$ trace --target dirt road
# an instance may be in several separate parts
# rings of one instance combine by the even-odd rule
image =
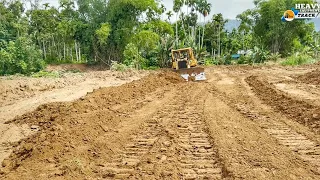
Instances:
[[[273,66],[252,67],[248,66],[206,67],[208,81],[202,82],[184,82],[178,75],[168,72],[149,75],[141,79],[121,86],[99,89],[76,101],[43,105],[33,111],[15,119],[12,123],[22,125],[36,125],[35,133],[19,143],[13,143],[14,150],[10,157],[3,161],[0,176],[4,179],[145,179],[320,179],[320,92],[318,80],[304,82],[304,80],[318,72],[318,66],[312,66],[289,68]]]

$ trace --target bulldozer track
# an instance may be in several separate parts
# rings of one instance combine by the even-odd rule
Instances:
[[[182,179],[194,179],[198,178],[203,179],[222,179],[222,169],[219,163],[216,158],[217,154],[212,144],[209,139],[208,135],[205,131],[205,126],[198,114],[192,113],[187,109],[184,113],[184,115],[180,116],[181,121],[178,127],[178,131],[179,137],[177,140],[179,151],[179,166]]]
[[[199,101],[195,102],[190,102],[191,98],[186,98],[180,91],[175,100],[165,106],[149,121],[140,129],[138,134],[132,136],[132,141],[124,147],[122,152],[108,165],[107,172],[104,178],[117,179],[161,179],[165,178],[174,179],[222,179],[223,175],[222,171],[222,167],[215,149],[210,137],[206,131],[206,126],[200,111],[203,111],[202,102],[199,95]],[[159,171],[157,168],[162,165],[167,167]]]
[[[285,124],[280,122],[270,121],[269,122],[265,121],[260,123],[263,129],[267,131],[270,135],[277,139],[279,143],[287,147],[298,154],[302,159],[311,163],[318,167],[320,173],[320,145],[315,142],[309,139],[305,136],[295,131]]]
[[[124,147],[122,152],[116,156],[112,163],[106,165],[108,166],[107,173],[105,178],[120,179],[132,177],[135,173],[136,175],[135,169],[141,162],[142,157],[150,151],[153,146],[159,139],[159,135],[162,129],[160,124],[154,117],[153,120],[148,121],[144,127],[141,130],[139,134],[133,135],[132,142],[128,144]],[[141,174],[146,172],[140,172]]]
[[[241,105],[238,105],[238,109],[243,113],[250,117],[253,120],[258,123],[261,128],[265,130],[268,134],[275,138],[280,144],[285,146],[294,152],[298,154],[300,158],[307,162],[311,163],[317,167],[320,173],[320,146],[318,143],[311,140],[307,137],[297,132],[291,128],[286,124],[282,122],[271,119],[265,116],[255,112],[247,112],[245,107]]]
[[[178,138],[176,139],[179,151],[178,152],[179,169],[181,173],[179,178],[186,179],[222,179],[223,176],[222,171],[222,167],[219,161],[216,149],[215,149],[210,137],[207,132],[206,125],[203,118],[204,110],[203,106],[205,97],[201,96],[201,91],[196,93],[195,97],[190,97],[190,96],[179,98],[182,99],[188,98],[177,103],[181,104],[177,121],[178,133]],[[199,100],[195,102],[190,99]]]

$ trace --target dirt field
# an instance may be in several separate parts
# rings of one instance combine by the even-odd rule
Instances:
[[[0,126],[11,126],[21,133],[13,136],[9,134],[0,137],[2,144],[0,148],[5,149],[7,154],[12,149],[10,156],[4,159],[0,171],[0,179],[320,179],[320,96],[319,73],[320,65],[299,67],[263,66],[223,66],[206,68],[207,82],[184,82],[178,75],[171,72],[158,72],[147,75],[141,79],[120,86],[97,89],[81,98],[66,98],[74,95],[83,88],[87,88],[88,84],[72,85],[68,87],[72,92],[59,99],[67,100],[78,99],[70,102],[62,102],[42,101],[47,98],[46,92],[36,93],[35,97],[39,96],[43,97],[34,111],[23,111],[22,115],[13,119],[10,115],[18,111],[15,106],[19,106],[20,100],[11,100],[13,104],[0,107],[2,121],[10,121]],[[119,78],[101,75],[102,81],[114,82]],[[28,102],[34,97],[21,99]],[[47,92],[61,93],[56,89]],[[120,84],[130,80],[122,80]],[[96,85],[88,89],[96,89]]]
[[[80,65],[67,65],[61,66],[49,66],[47,70],[51,70],[63,72],[59,78],[50,78],[46,77],[40,78],[35,78],[16,76],[0,77],[0,162],[2,162],[4,158],[8,157],[12,151],[11,144],[31,135],[36,131],[30,129],[30,126],[25,125],[19,125],[12,123],[4,123],[15,118],[15,117],[34,110],[40,105],[47,103],[55,102],[72,101],[78,99],[97,88],[104,87],[117,86],[140,78],[149,73],[147,72],[123,72],[100,71]],[[65,72],[68,70],[75,70],[80,72],[76,73]]]

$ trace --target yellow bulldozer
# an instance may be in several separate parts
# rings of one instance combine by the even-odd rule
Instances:
[[[204,69],[205,68],[197,67],[199,62],[195,59],[192,48],[188,47],[190,48],[176,49],[178,50],[172,50],[172,67],[174,71],[178,73],[187,81],[197,81],[206,80]]]

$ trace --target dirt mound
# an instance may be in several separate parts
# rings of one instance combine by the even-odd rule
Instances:
[[[275,110],[284,114],[290,118],[292,118],[296,120],[300,123],[309,127],[316,132],[320,132],[320,108],[309,104],[304,101],[301,101],[293,99],[284,93],[279,91],[273,86],[264,80],[260,79],[256,76],[251,76],[246,78],[246,82],[252,87],[257,96],[268,104],[272,106]]]
[[[185,81],[176,73],[164,72],[166,73],[151,74],[142,79],[117,87],[105,88],[101,88],[74,102],[66,103],[53,103],[40,106],[34,112],[28,113],[14,120],[15,123],[26,123],[41,131],[35,135],[14,145],[15,149],[9,158],[3,161],[0,171],[0,177],[13,178],[19,178],[27,176],[32,177],[39,175],[39,171],[46,173],[44,178],[48,178],[58,176],[68,175],[74,178],[81,174],[90,175],[88,174],[97,173],[96,167],[103,161],[109,158],[111,152],[109,147],[107,147],[103,140],[97,138],[114,128],[117,124],[121,122],[121,118],[127,117],[130,112],[141,107],[147,98],[148,94],[153,93],[159,88],[172,86]],[[119,105],[125,105],[129,104],[127,108],[123,109],[118,109]],[[130,101],[141,102],[130,105]],[[89,166],[83,167],[84,162]]]
[[[298,80],[305,83],[309,84],[320,85],[320,69],[317,69],[313,71],[297,77]],[[320,61],[319,64],[320,66]]]

